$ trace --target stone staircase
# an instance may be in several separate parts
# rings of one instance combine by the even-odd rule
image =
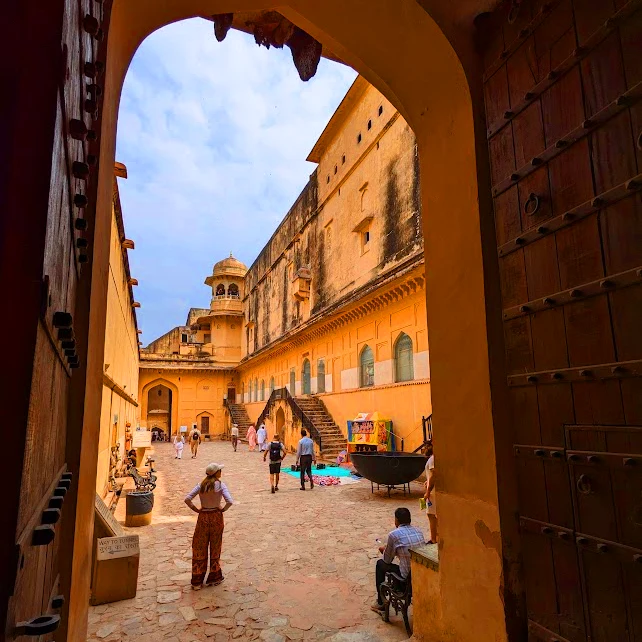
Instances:
[[[334,460],[341,451],[346,449],[347,440],[343,433],[327,410],[322,400],[315,396],[309,396],[298,396],[293,399],[296,404],[320,433],[321,437],[322,453],[322,458],[326,460]]]
[[[231,418],[231,422],[238,424],[239,432],[239,440],[246,441],[247,439],[247,431],[251,423],[249,416],[245,408],[244,404],[232,403],[228,403],[227,405]]]

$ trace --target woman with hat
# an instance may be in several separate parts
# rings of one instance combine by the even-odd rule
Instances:
[[[209,550],[209,574],[206,581],[206,585],[218,585],[224,580],[220,565],[220,559],[224,522],[222,513],[228,510],[233,505],[233,500],[225,484],[220,479],[223,465],[215,463],[210,463],[205,470],[206,476],[185,498],[185,503],[195,512],[199,514],[192,542],[193,557],[192,564],[192,578],[191,583],[194,590],[201,590],[208,567],[208,548]],[[200,501],[200,509],[194,505],[193,500],[198,494]],[[226,501],[221,509],[221,497]]]

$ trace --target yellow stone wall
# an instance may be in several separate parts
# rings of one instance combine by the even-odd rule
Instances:
[[[321,328],[313,327],[306,332],[310,337],[296,336],[296,345],[280,345],[238,367],[240,386],[250,419],[256,421],[269,397],[272,379],[275,388],[286,387],[295,397],[302,394],[303,361],[309,359],[311,366],[311,394],[318,394],[339,427],[347,434],[347,422],[361,412],[379,411],[392,419],[394,433],[405,440],[405,450],[412,450],[422,442],[421,417],[431,415],[430,378],[426,321],[425,294],[420,288],[415,292],[371,311],[365,317],[347,322],[339,328],[328,330],[320,336]],[[414,380],[395,383],[394,345],[402,331],[411,338],[413,345],[413,362]],[[374,387],[359,388],[359,356],[366,344],[373,350],[375,360]],[[384,293],[392,291],[402,278],[372,292],[368,300],[379,297]],[[319,393],[318,365],[321,359],[325,365],[325,393]],[[423,264],[415,269],[416,274],[423,274]],[[290,377],[293,370],[295,375],[293,391]],[[255,383],[259,391],[255,395]]]
[[[139,382],[141,406],[141,416],[149,429],[153,428],[153,419],[147,414],[149,390],[160,384],[172,390],[171,428],[172,434],[176,434],[182,426],[186,426],[188,432],[195,422],[201,431],[202,427],[202,417],[209,416],[209,436],[213,438],[220,437],[223,433],[227,424],[223,399],[230,387],[236,387],[236,376],[232,370],[197,369],[181,368],[155,369],[142,361]]]
[[[386,99],[362,78],[357,78],[308,158],[320,164],[303,191],[248,271],[245,280],[245,314],[246,324],[242,345],[242,357],[249,358],[287,333],[294,333],[310,320],[325,314],[348,297],[357,298],[360,290],[385,274],[392,274],[409,256],[421,254],[423,246],[420,209],[418,168],[414,135],[404,120]],[[307,285],[300,276],[301,270],[310,270]],[[296,295],[306,286],[310,288],[309,297]],[[364,235],[367,231],[370,236],[366,244]]]
[[[133,431],[140,420],[140,409],[137,404],[138,394],[138,379],[139,365],[137,328],[125,261],[125,252],[122,248],[116,210],[113,207],[111,224],[105,343],[103,371],[103,383],[96,490],[100,494],[105,494],[109,473],[111,447],[119,443],[121,459],[124,453],[126,423],[130,424]],[[115,207],[121,207],[115,191]]]

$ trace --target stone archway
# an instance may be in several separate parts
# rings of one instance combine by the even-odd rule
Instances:
[[[503,360],[501,328],[487,324],[487,313],[500,319],[494,245],[487,245],[492,218],[480,216],[480,206],[488,212],[487,165],[483,135],[480,69],[474,52],[473,17],[493,4],[479,0],[445,3],[435,0],[374,0],[366,5],[358,0],[328,0],[320,4],[302,0],[289,0],[278,9],[359,71],[395,105],[416,133],[424,215],[425,250],[432,266],[427,275],[427,296],[440,304],[428,307],[432,364],[434,419],[444,437],[435,448],[441,461],[443,490],[439,498],[444,522],[440,530],[447,545],[442,548],[441,569],[457,568],[457,579],[443,573],[439,589],[445,609],[443,616],[457,636],[464,622],[485,622],[483,630],[505,631],[502,590],[495,581],[480,586],[478,577],[502,578],[501,546],[476,535],[480,523],[495,543],[500,531],[490,368]],[[136,48],[149,33],[173,21],[200,15],[272,8],[266,0],[114,0],[108,34],[99,157],[97,202],[88,210],[89,240],[92,249],[85,267],[74,314],[77,343],[86,360],[71,385],[68,460],[81,479],[89,479],[96,467],[95,436],[91,431],[100,414],[100,381],[103,365],[111,193],[118,105],[125,72]],[[82,482],[73,507],[65,554],[72,563],[71,578],[63,568],[62,586],[70,592],[65,614],[70,639],[84,639],[94,492]],[[45,91],[58,92],[60,37],[51,26],[64,23],[63,4],[45,9],[28,4],[37,18],[24,12],[49,38],[41,41],[37,55],[28,52],[23,61],[27,73],[53,79],[31,89],[16,103],[47,108],[56,102]],[[29,119],[27,110],[14,137],[32,153],[32,166],[44,175],[45,192],[50,182],[51,154],[55,118]],[[31,303],[27,311],[37,320],[43,293],[32,284],[42,282],[42,256],[27,259],[12,255],[12,271],[21,278],[7,278],[6,296]],[[46,237],[46,199],[34,198],[27,215],[11,217],[12,242]],[[33,360],[19,357],[12,361],[27,364],[5,392],[21,400],[31,381]],[[9,176],[17,193],[30,193],[17,172]],[[457,562],[462,545],[468,548],[472,563],[463,566]],[[26,425],[27,400],[11,410]],[[19,497],[20,475],[12,475],[9,495]],[[8,509],[12,521],[17,521],[17,498]],[[23,203],[16,197],[9,210],[20,214]],[[467,449],[462,453],[459,434],[466,433]],[[8,38],[8,50],[13,56],[16,39]],[[475,417],[475,432],[467,431],[471,415]],[[26,354],[35,344],[35,334],[23,350]],[[467,604],[466,617],[461,617],[461,603]],[[488,464],[482,471],[477,464],[481,458]],[[488,335],[493,335],[493,350],[489,350]],[[476,470],[475,480],[463,473]]]
[[[161,377],[159,377],[145,384],[141,390],[140,400],[141,406],[141,419],[147,420],[147,428],[150,429],[152,425],[148,417],[149,411],[149,392],[158,386],[162,386],[171,392],[171,404],[170,415],[168,419],[169,429],[168,436],[169,440],[178,429],[178,418],[179,396],[178,387],[171,382]]]
[[[466,541],[477,550],[477,564],[460,570],[458,588],[447,584],[440,589],[446,593],[453,589],[462,600],[462,587],[469,587],[471,605],[484,604],[471,618],[482,617],[504,627],[504,607],[496,586],[485,587],[483,600],[479,596],[478,574],[497,577],[502,575],[502,559],[471,535],[477,522],[485,523],[491,532],[500,532],[490,378],[487,313],[494,302],[499,310],[499,300],[487,299],[487,288],[491,295],[499,292],[498,282],[486,285],[480,205],[488,205],[488,198],[481,198],[478,186],[477,141],[471,93],[462,63],[440,27],[415,0],[377,1],[368,5],[368,29],[364,29],[363,3],[331,0],[321,5],[303,0],[292,0],[278,10],[350,63],[397,107],[415,133],[420,167],[425,251],[432,265],[426,276],[428,297],[441,302],[437,306],[428,305],[428,325],[430,333],[434,421],[441,426],[442,434],[456,434],[468,425],[471,412],[476,418],[476,432],[466,437],[489,463],[483,484],[473,483],[461,468],[474,467],[474,462],[462,462],[460,444],[446,439],[437,448],[444,472],[444,486],[453,489],[441,500],[442,514],[466,515],[466,520],[451,519],[451,541]],[[270,8],[267,0],[246,0],[226,4],[216,0],[165,1],[162,5],[148,0],[134,3],[115,0],[110,30],[103,112],[102,142],[96,227],[96,239],[105,236],[111,193],[111,169],[114,159],[118,101],[126,69],[137,46],[151,32],[173,21],[196,15],[209,15],[242,7],[248,11]],[[455,548],[442,550],[441,563],[443,568],[458,557]],[[97,296],[96,309],[103,307],[102,282],[92,283],[92,297]],[[498,335],[498,362],[503,363],[502,338]],[[462,53],[472,61],[472,42],[465,41],[470,48]],[[444,618],[456,623],[461,619],[453,612]],[[441,529],[445,542],[448,538],[448,524]],[[495,258],[491,229],[489,250]],[[431,212],[448,212],[448,216],[431,216]],[[487,154],[484,141],[482,159]]]

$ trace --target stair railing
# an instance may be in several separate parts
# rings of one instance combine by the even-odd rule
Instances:
[[[318,445],[320,450],[322,450],[322,438],[320,432],[298,404],[287,388],[275,388],[272,392],[266,404],[257,421],[257,426],[264,422],[266,417],[270,414],[272,407],[277,400],[285,400],[289,405],[293,414],[300,422],[305,429],[309,432],[310,436]]]

